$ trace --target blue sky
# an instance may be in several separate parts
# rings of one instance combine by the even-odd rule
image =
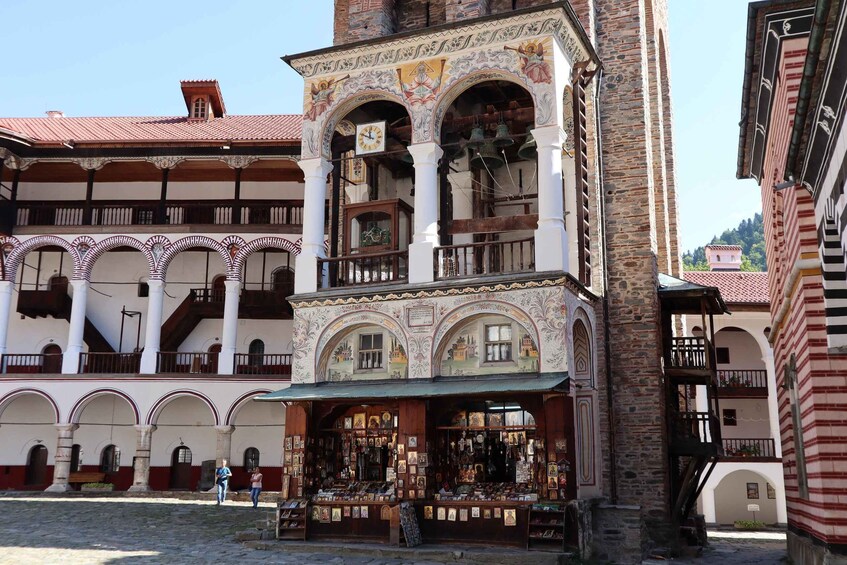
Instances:
[[[178,84],[180,79],[219,79],[229,114],[296,113],[302,108],[302,79],[278,58],[283,55],[329,46],[332,41],[332,0],[312,0],[308,2],[261,0],[212,0],[199,4],[179,1],[109,2],[90,0],[1,0],[0,8],[6,57],[0,69],[0,116],[43,116],[46,110],[61,110],[70,116],[135,115],[182,115],[185,110]],[[739,0],[669,0],[671,68],[677,179],[682,249],[691,249],[760,210],[759,192],[754,182],[735,180],[735,171],[746,24],[746,2]]]

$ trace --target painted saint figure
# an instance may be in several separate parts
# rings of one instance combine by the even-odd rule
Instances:
[[[549,65],[544,59],[544,48],[542,42],[529,41],[516,48],[507,46],[504,49],[516,51],[521,61],[521,71],[532,81],[538,83],[552,83],[552,73]]]
[[[316,121],[319,116],[333,103],[333,97],[338,84],[347,79],[349,75],[336,79],[335,78],[323,79],[316,83],[312,83],[310,89],[310,106],[304,115],[305,119],[312,121]]]
[[[421,104],[425,104],[435,99],[442,83],[442,81],[446,59],[441,59],[439,72],[436,77],[433,68],[426,62],[422,61],[416,65],[407,74],[411,78],[410,82],[404,82],[403,77],[403,69],[397,68],[397,74],[401,89],[405,97],[411,105]]]

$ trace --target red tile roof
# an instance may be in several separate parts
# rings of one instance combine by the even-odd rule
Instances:
[[[715,244],[709,244],[704,247],[717,250],[740,250],[743,248],[739,245]]]
[[[118,117],[0,118],[0,127],[34,140],[36,144],[55,144],[72,140],[76,143],[126,143],[228,141],[277,141],[299,143],[302,125],[302,115],[230,115],[205,121],[189,121],[187,117]]]
[[[684,272],[684,279],[693,283],[704,286],[715,287],[719,289],[724,300],[728,304],[769,304],[768,281],[768,274],[764,272],[749,272],[731,271],[717,272],[713,271],[699,272]]]

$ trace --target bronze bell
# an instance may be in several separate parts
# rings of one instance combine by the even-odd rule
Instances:
[[[508,126],[505,122],[501,121],[497,126],[496,133],[493,143],[495,147],[507,147],[513,145],[514,141],[511,136]]]
[[[494,146],[492,142],[486,142],[482,147],[478,149],[476,154],[471,158],[470,162],[471,166],[482,168],[486,168],[490,170],[498,168],[504,165],[505,161],[502,156]]]
[[[469,147],[473,149],[477,149],[481,147],[485,142],[484,132],[483,128],[479,126],[475,126],[472,130],[471,135],[469,139],[466,144]]]
[[[401,155],[400,159],[403,163],[412,164],[414,163],[414,159],[411,153],[407,150]]]
[[[531,126],[527,128],[527,136],[524,143],[520,147],[518,150],[518,155],[521,159],[530,160],[537,158],[537,145],[531,132]]]

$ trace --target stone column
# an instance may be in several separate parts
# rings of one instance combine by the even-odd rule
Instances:
[[[561,128],[557,125],[533,129],[532,134],[537,144],[538,228],[535,232],[535,256],[536,271],[568,271],[568,247],[563,215],[562,172],[562,147],[566,137]]]
[[[8,281],[0,281],[0,355],[7,353],[7,340],[12,298],[14,287],[14,282]]]
[[[137,442],[134,460],[133,477],[133,484],[129,487],[128,491],[133,492],[144,492],[150,490],[149,481],[151,450],[152,433],[156,430],[156,426],[150,425],[136,425],[134,427],[137,433]]]
[[[45,490],[48,492],[65,492],[71,490],[68,481],[70,472],[70,468],[73,440],[73,433],[78,428],[77,424],[64,423],[62,424],[56,424],[55,427],[58,433],[57,448],[54,459],[54,464],[53,483]]]
[[[230,375],[234,373],[234,356],[236,352],[238,318],[239,308],[239,296],[241,283],[237,280],[225,280],[225,298],[223,324],[221,341],[222,347],[219,357],[218,364],[218,373],[222,375]]]
[[[409,283],[430,282],[434,280],[434,248],[438,246],[438,163],[444,151],[434,142],[409,145],[408,149],[414,160],[415,182],[414,237],[409,249]]]
[[[770,428],[770,434],[774,441],[775,451],[774,455],[780,459],[782,455],[781,435],[779,419],[779,409],[777,391],[775,366],[774,362],[773,351],[768,347],[762,358],[766,365],[768,394],[768,412]]]
[[[62,374],[77,374],[79,369],[79,358],[83,348],[84,329],[86,316],[86,306],[89,281],[82,279],[71,279],[70,284],[73,289],[70,322],[66,351],[63,356]]]
[[[221,466],[222,459],[227,459],[231,467],[231,446],[232,434],[235,430],[235,426],[230,425],[214,426],[217,435],[216,444],[216,466]]]
[[[327,184],[327,175],[332,171],[333,165],[322,157],[302,160],[298,163],[305,176],[303,222],[303,233],[301,245],[301,251],[296,260],[295,283],[295,293],[299,294],[317,291],[317,258],[326,256],[325,247],[325,207]]]
[[[160,351],[161,328],[162,324],[165,282],[160,280],[148,280],[148,308],[144,348],[141,359],[140,374],[156,374],[158,354]]]

